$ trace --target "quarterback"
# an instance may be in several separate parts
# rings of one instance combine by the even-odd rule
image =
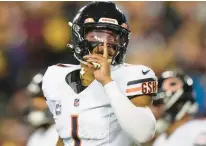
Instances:
[[[42,88],[51,112],[55,121],[57,131],[59,135],[59,139],[57,145],[72,146],[129,146],[133,144],[140,144],[152,139],[154,135],[156,121],[150,109],[147,107],[151,105],[152,97],[157,93],[157,79],[153,71],[148,67],[141,65],[133,65],[123,63],[127,46],[129,42],[129,36],[130,32],[126,18],[120,9],[112,2],[92,2],[79,10],[72,23],[68,23],[72,28],[72,44],[69,46],[73,48],[75,58],[80,61],[80,65],[64,64],[53,65],[48,68],[43,78]]]

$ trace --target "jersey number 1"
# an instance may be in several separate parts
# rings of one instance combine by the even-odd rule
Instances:
[[[79,129],[78,120],[78,115],[71,115],[71,135],[74,141],[74,146],[81,146],[81,141],[78,135],[78,127]]]

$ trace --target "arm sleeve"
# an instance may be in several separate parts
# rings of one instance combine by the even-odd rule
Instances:
[[[144,143],[152,139],[155,133],[155,129],[156,121],[150,109],[146,107],[147,108],[141,107],[136,107],[127,97],[120,89],[114,81],[112,81],[104,86],[105,90],[107,94],[111,105],[118,120],[120,125],[125,132],[138,143]]]
[[[119,73],[118,80],[117,78],[113,81],[105,85],[104,87],[109,99],[108,99],[111,105],[118,120],[120,125],[125,132],[138,143],[144,143],[152,139],[155,133],[156,121],[154,116],[149,107],[138,107],[133,104],[130,100],[132,96],[137,97],[138,96],[145,95],[156,94],[157,90],[157,79],[154,72],[149,68],[145,66],[139,65],[128,65],[121,69],[123,70]]]

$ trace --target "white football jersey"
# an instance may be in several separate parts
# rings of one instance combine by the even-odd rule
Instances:
[[[71,81],[74,77],[69,75],[75,71],[80,70],[80,65],[56,65],[49,67],[44,76],[43,79],[42,89],[47,100],[48,105],[52,113],[55,120],[57,130],[61,138],[63,139],[65,146],[129,146],[135,143],[122,131],[122,130],[112,109],[107,98],[106,92],[101,84],[95,79],[88,87],[78,94],[74,90],[72,87],[78,83]],[[113,67],[111,73],[112,79],[116,82],[128,98],[132,98],[134,96],[139,95],[157,93],[157,79],[154,73],[150,68],[140,65],[134,65],[124,64],[124,65]]]
[[[156,140],[153,145],[154,146],[206,146],[206,120],[193,120],[191,121],[186,123],[174,131],[174,133],[168,137],[167,137],[165,133],[161,134]]]
[[[50,127],[45,131],[45,129],[41,128],[37,129],[29,138],[27,142],[27,146],[56,146],[57,141],[59,137],[55,127],[55,125],[53,125]]]
[[[169,138],[167,137],[166,133],[162,133],[162,134],[158,136],[158,138],[154,141],[153,146],[165,146],[165,145],[167,142]]]

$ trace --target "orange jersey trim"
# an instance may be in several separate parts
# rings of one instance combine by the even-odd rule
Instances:
[[[142,90],[142,87],[138,87],[134,88],[126,89],[126,93],[128,93],[140,91]]]

